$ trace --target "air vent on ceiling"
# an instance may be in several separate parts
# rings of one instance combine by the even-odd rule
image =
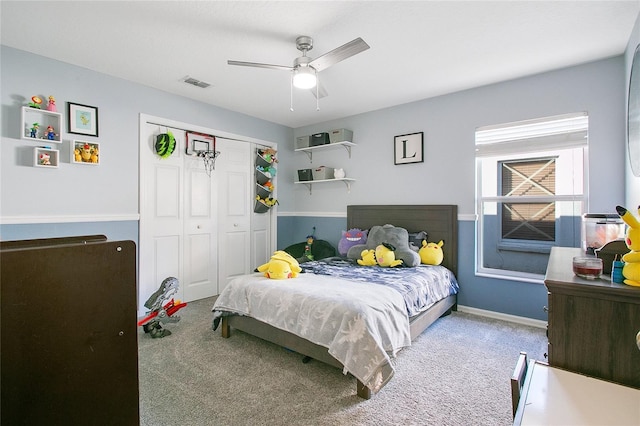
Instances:
[[[206,88],[210,86],[210,84],[200,80],[188,76],[183,79],[184,82],[200,88]]]

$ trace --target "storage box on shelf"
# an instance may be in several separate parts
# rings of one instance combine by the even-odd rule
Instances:
[[[60,113],[35,108],[24,106],[21,111],[21,138],[29,140],[45,140],[56,143],[61,143],[61,138],[60,134],[62,122],[62,117]]]
[[[296,152],[303,152],[308,156],[311,163],[313,162],[313,151],[317,149],[326,149],[338,146],[343,146],[347,151],[350,159],[351,157],[351,147],[356,145],[352,142],[353,136],[353,131],[346,129],[337,129],[330,132],[323,132],[308,136],[300,136],[296,138],[294,146]],[[355,181],[355,179],[344,177],[344,172],[339,176],[334,175],[335,168],[322,166],[318,168],[308,169],[298,169],[295,184],[306,184],[311,195],[313,183],[320,183],[336,181],[344,182],[349,192],[351,183]]]
[[[323,180],[334,179],[334,168],[324,166],[320,166],[320,167],[312,169],[312,173],[313,179],[314,181]]]

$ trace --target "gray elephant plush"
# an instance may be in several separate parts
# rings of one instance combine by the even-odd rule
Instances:
[[[346,256],[350,259],[360,259],[363,250],[374,250],[379,245],[383,243],[387,243],[392,245],[396,248],[395,253],[395,258],[403,260],[403,266],[414,267],[420,265],[420,258],[419,254],[411,249],[409,245],[409,235],[406,229],[387,224],[382,226],[373,226],[368,233],[367,243],[353,246],[348,251]]]

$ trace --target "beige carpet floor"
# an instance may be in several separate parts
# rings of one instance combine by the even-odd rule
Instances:
[[[304,364],[300,355],[240,332],[234,332],[230,339],[224,339],[211,329],[213,298],[190,303],[181,311],[182,321],[166,326],[173,334],[161,339],[153,339],[139,330],[139,360],[141,424],[149,426],[172,425],[489,425],[511,425],[512,421],[509,380],[520,351],[527,351],[531,359],[543,359],[547,341],[544,330],[457,312],[438,320],[397,357],[395,376],[383,390],[366,401],[355,396],[356,381],[339,370],[316,361]]]

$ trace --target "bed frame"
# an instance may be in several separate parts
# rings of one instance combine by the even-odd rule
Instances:
[[[388,224],[404,228],[411,232],[427,231],[429,242],[445,241],[443,247],[444,256],[443,265],[457,274],[458,232],[457,205],[347,205],[347,228],[369,229],[373,226]],[[342,369],[343,365],[329,354],[327,348],[317,345],[288,332],[276,328],[247,316],[223,316],[221,326],[222,337],[228,338],[231,334],[231,327],[297,352],[305,356]],[[457,296],[453,295],[438,302],[427,310],[410,319],[410,332],[412,341],[439,318],[457,309]],[[365,399],[371,399],[372,391],[357,379],[357,395]]]

